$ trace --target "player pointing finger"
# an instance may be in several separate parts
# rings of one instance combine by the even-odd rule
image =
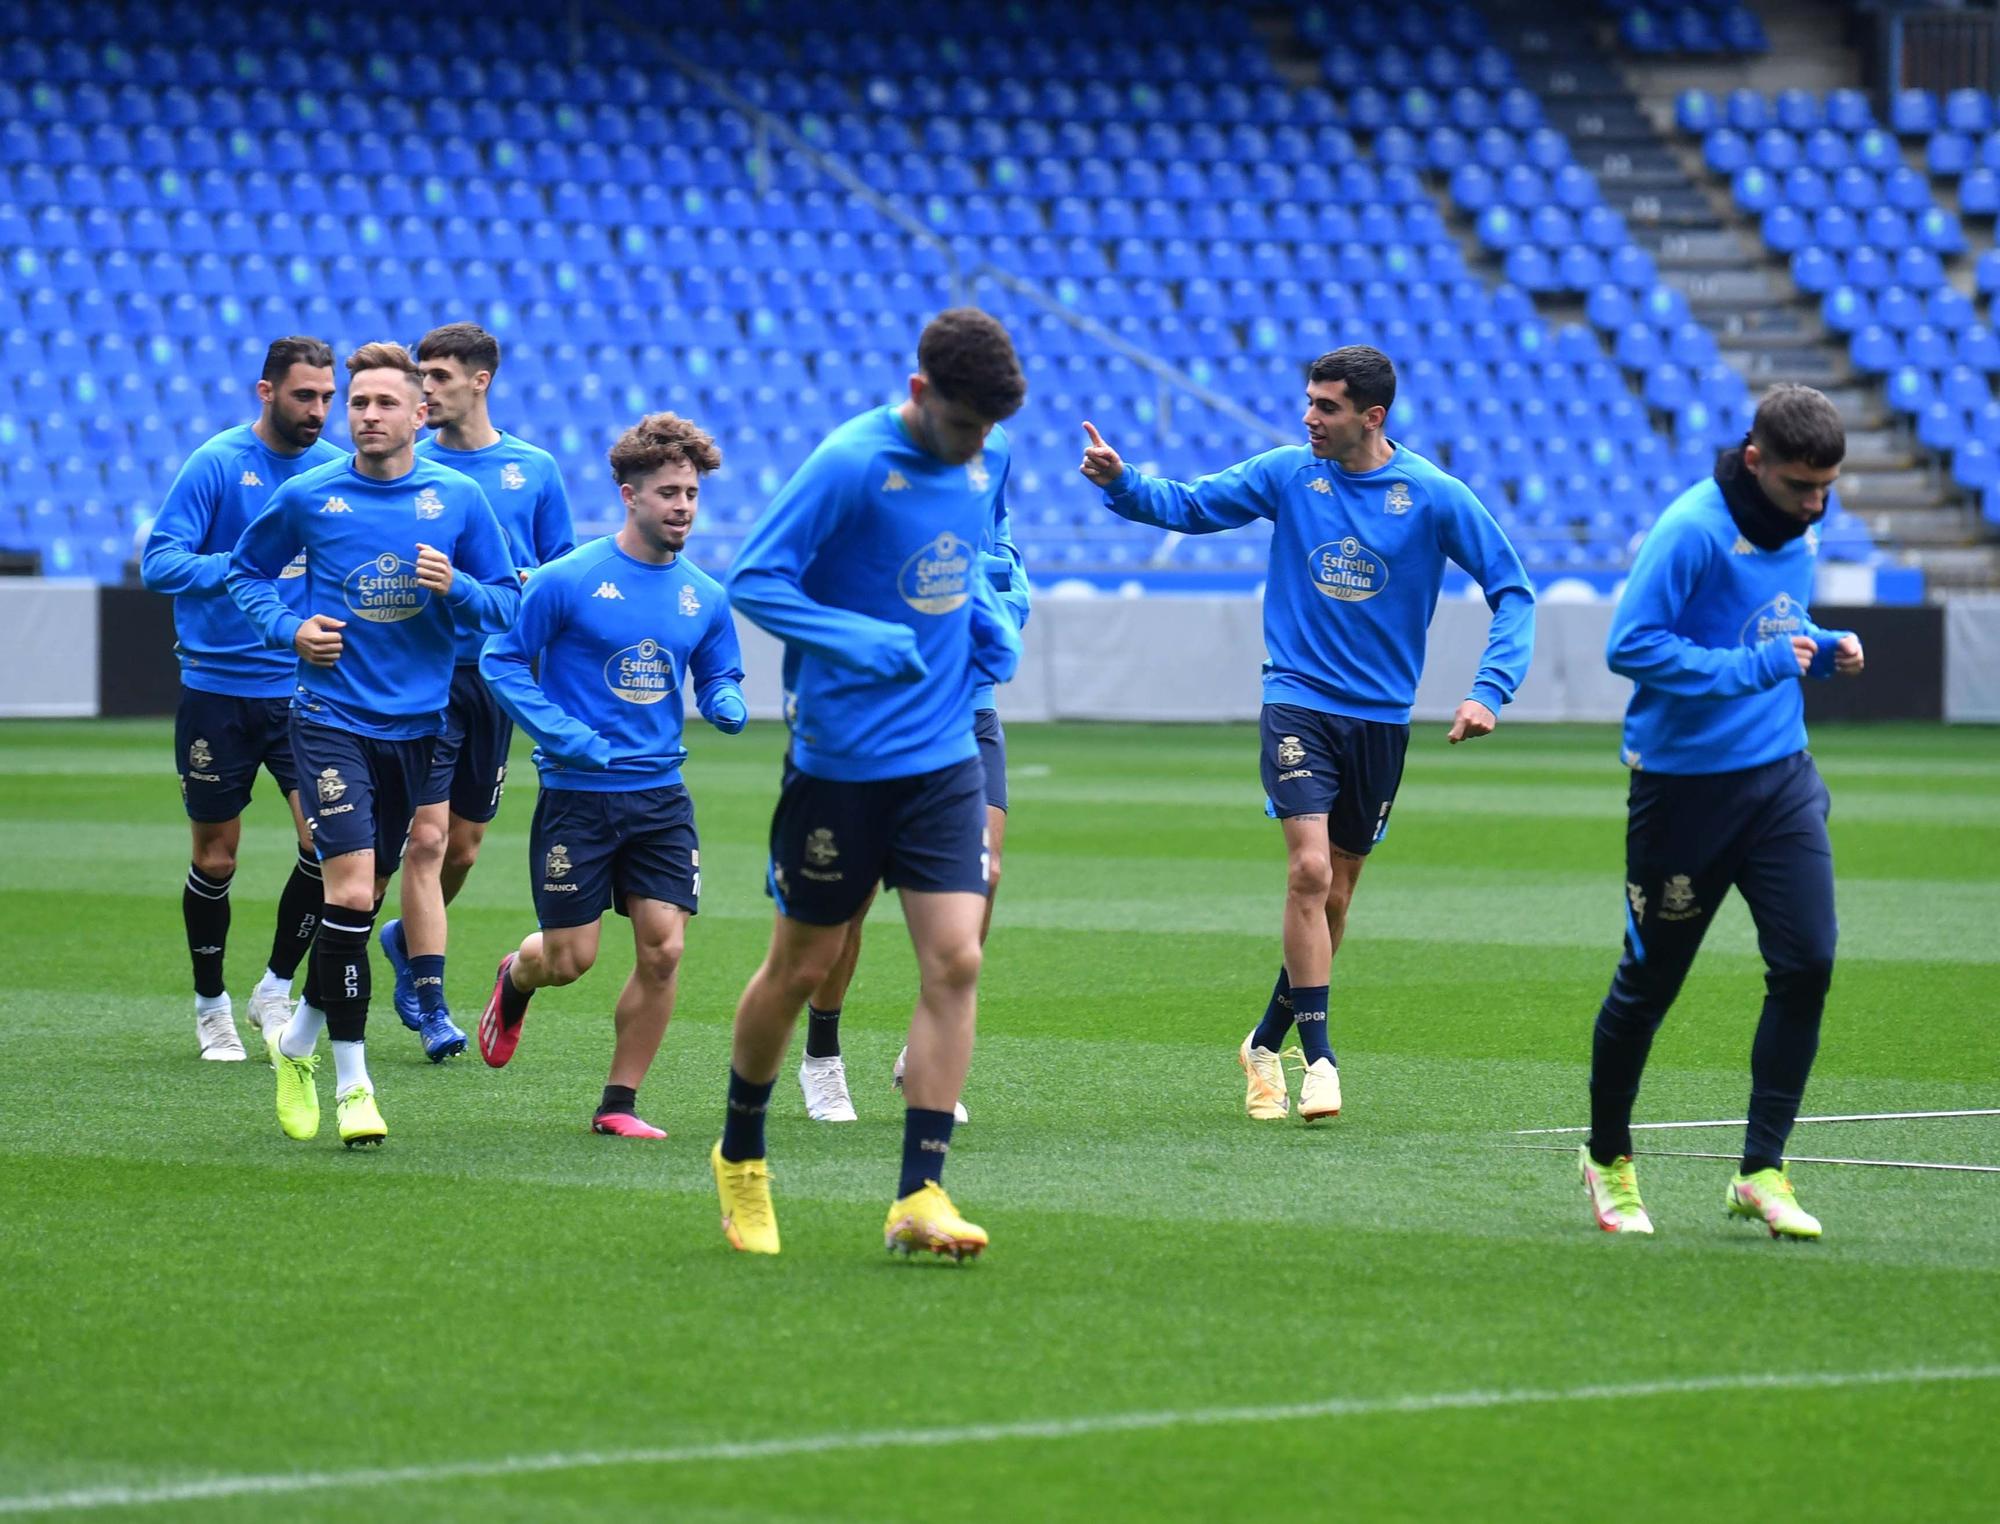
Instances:
[[[1124,463],[1116,450],[1106,444],[1091,422],[1085,420],[1082,425],[1090,441],[1084,452],[1080,467],[1081,474],[1101,488],[1109,488],[1117,483],[1124,473]]]

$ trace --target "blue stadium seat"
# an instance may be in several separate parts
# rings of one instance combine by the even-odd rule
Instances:
[[[1935,97],[1925,90],[1905,88],[1896,92],[1891,102],[1890,123],[1892,130],[1899,135],[1907,137],[1927,136],[1936,130],[1939,122],[1939,113]]]

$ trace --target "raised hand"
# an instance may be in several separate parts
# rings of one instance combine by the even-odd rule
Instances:
[[[454,577],[454,569],[446,556],[441,551],[419,542],[416,572],[419,585],[434,593],[441,595],[449,593]]]
[[[1116,451],[1105,443],[1092,422],[1084,421],[1082,425],[1090,442],[1084,451],[1079,471],[1096,486],[1107,490],[1115,485],[1123,475],[1124,463]]]

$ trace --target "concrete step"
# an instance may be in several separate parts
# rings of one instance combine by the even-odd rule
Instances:
[[[1710,266],[1732,269],[1742,266],[1748,255],[1738,234],[1715,223],[1704,201],[1702,205],[1707,226],[1690,226],[1678,229],[1658,229],[1636,225],[1632,230],[1633,241],[1652,252],[1661,264],[1683,269]]]
[[[1924,571],[1928,592],[1934,595],[1943,592],[1987,590],[2000,586],[2000,546],[1989,543],[1975,546],[1919,546],[1911,549],[1907,560]]]
[[[1804,384],[1822,389],[1848,380],[1852,374],[1844,354],[1831,353],[1817,343],[1776,344],[1760,341],[1752,348],[1739,348],[1725,343],[1720,357],[1755,387],[1787,382]]]
[[[1850,426],[1847,430],[1847,453],[1844,465],[1846,471],[1873,475],[1888,472],[1904,472],[1922,469],[1913,441],[1906,431],[1892,426],[1872,427]]]
[[[1879,388],[1871,383],[1852,381],[1819,387],[1840,413],[1849,431],[1860,429],[1888,429],[1899,426],[1900,422],[1889,410]]]
[[[1966,545],[1979,543],[1981,537],[1976,518],[1962,506],[1945,505],[1939,480],[1928,470],[1910,469],[1885,471],[1863,470],[1843,473],[1837,490],[1844,509],[1860,515],[1876,539],[1912,544]]]
[[[1690,300],[1693,317],[1722,339],[1737,339],[1746,343],[1787,342],[1797,343],[1819,341],[1822,327],[1816,316],[1803,309],[1787,305],[1747,306],[1732,300],[1721,304]]]
[[[1650,123],[1633,98],[1627,95],[1620,99],[1583,101],[1559,98],[1544,100],[1544,116],[1549,125],[1564,133],[1576,144],[1614,137],[1642,142],[1657,140]]]
[[[1793,299],[1788,283],[1781,283],[1771,270],[1752,266],[1748,268],[1703,268],[1678,274],[1673,283],[1687,295],[1691,303],[1734,303],[1744,306],[1789,304]]]

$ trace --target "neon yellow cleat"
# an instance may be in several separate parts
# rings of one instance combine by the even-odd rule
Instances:
[[[366,1084],[353,1084],[337,1097],[337,1116],[340,1139],[346,1147],[380,1145],[385,1140],[388,1130],[377,1107],[373,1091]]]
[[[711,1150],[711,1162],[720,1200],[723,1230],[732,1247],[741,1252],[774,1255],[780,1253],[780,1240],[770,1190],[768,1164],[764,1158],[730,1162],[722,1157],[719,1140]]]
[[[1606,1232],[1652,1234],[1654,1229],[1639,1193],[1633,1161],[1630,1156],[1621,1156],[1608,1166],[1600,1164],[1592,1158],[1586,1144],[1579,1147],[1579,1167],[1597,1225]]]
[[[986,1230],[961,1218],[945,1191],[935,1182],[927,1182],[918,1190],[893,1202],[885,1224],[885,1246],[889,1251],[910,1255],[926,1251],[960,1261],[977,1257],[989,1244]]]
[[[1246,1036],[1239,1048],[1238,1059],[1246,1077],[1246,1112],[1252,1120],[1281,1120],[1289,1114],[1289,1096],[1280,1054],[1253,1045],[1254,1032]]]
[[[297,1140],[308,1140],[316,1137],[320,1122],[320,1110],[315,1081],[319,1058],[316,1052],[302,1059],[289,1058],[280,1051],[276,1034],[267,1032],[266,1047],[276,1074],[276,1112],[281,1128],[287,1136]]]
[[[1765,1169],[1747,1176],[1739,1174],[1733,1178],[1726,1195],[1726,1206],[1729,1214],[1762,1222],[1774,1239],[1817,1240],[1823,1235],[1820,1222],[1799,1206],[1787,1173],[1781,1169]]]

